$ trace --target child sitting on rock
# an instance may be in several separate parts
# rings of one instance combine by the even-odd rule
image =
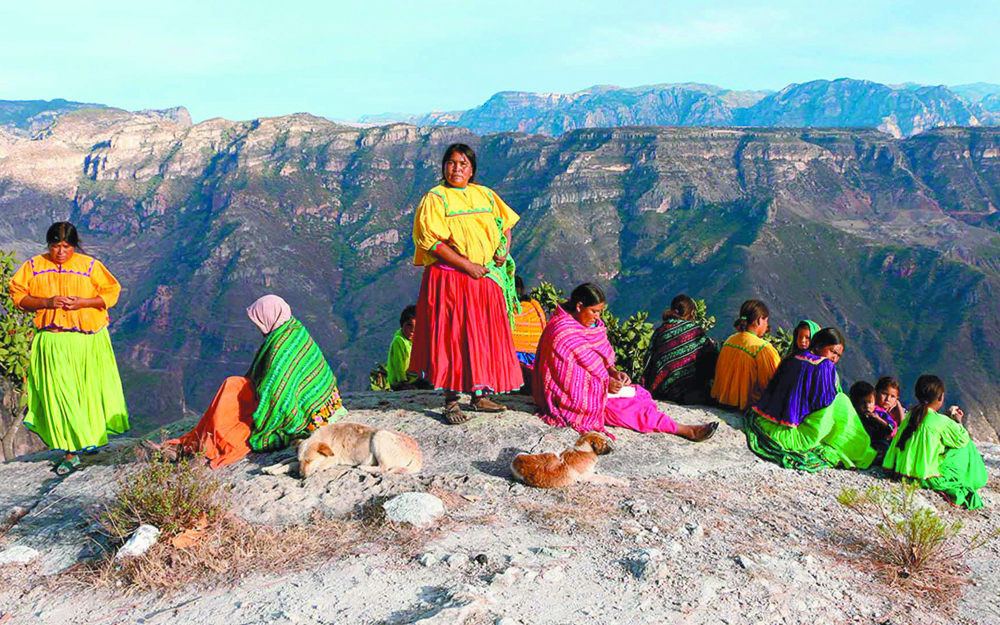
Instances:
[[[870,438],[872,448],[878,452],[877,458],[881,458],[889,446],[897,431],[898,423],[890,414],[876,404],[876,388],[866,381],[858,381],[853,384],[850,390],[851,401],[864,427]]]
[[[430,390],[431,386],[427,381],[420,378],[414,373],[408,372],[413,339],[415,332],[416,305],[408,305],[402,312],[399,320],[400,328],[394,335],[389,349],[386,367],[388,374],[388,382],[393,391],[421,389]]]
[[[891,376],[887,375],[879,378],[876,383],[875,388],[875,394],[876,406],[891,415],[893,421],[897,426],[902,422],[905,417],[906,411],[899,399],[900,393],[900,384],[898,380]]]

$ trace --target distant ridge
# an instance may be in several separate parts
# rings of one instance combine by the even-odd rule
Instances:
[[[777,92],[762,90],[732,90],[700,83],[661,84],[628,88],[600,85],[572,93],[498,92],[481,105],[466,111],[435,112],[424,114],[380,114],[361,117],[359,123],[403,122],[421,126],[462,126],[482,135],[498,132],[519,132],[556,136],[574,129],[602,127],[643,126],[848,127],[875,128],[897,138],[908,137],[936,127],[1000,125],[1000,85],[980,82],[952,87],[908,83],[890,85],[864,80],[844,78],[792,84]]]
[[[60,117],[75,111],[87,109],[119,110],[104,104],[78,102],[58,98],[51,100],[0,100],[0,128],[18,136],[33,136],[50,126]],[[133,112],[139,115],[160,119],[187,126],[193,124],[190,115],[185,107],[178,106],[165,109],[149,109]]]

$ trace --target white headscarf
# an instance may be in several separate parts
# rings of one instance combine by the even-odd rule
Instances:
[[[280,296],[269,294],[258,299],[247,308],[248,317],[265,336],[288,321],[292,317],[290,306]]]

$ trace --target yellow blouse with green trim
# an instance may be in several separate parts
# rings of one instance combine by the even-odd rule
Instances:
[[[494,255],[500,243],[500,233],[495,220],[499,217],[502,221],[502,230],[507,231],[521,219],[497,194],[487,187],[476,184],[470,184],[462,189],[439,185],[430,190],[422,199],[415,214],[413,236],[415,246],[414,265],[427,266],[436,262],[437,258],[432,251],[441,241],[474,263],[485,265]]]
[[[40,298],[59,296],[72,296],[86,298],[100,297],[106,306],[102,309],[86,308],[70,311],[59,309],[43,309],[36,312],[34,322],[37,328],[44,330],[54,329],[87,333],[96,333],[109,324],[108,309],[117,303],[121,289],[119,282],[101,262],[87,255],[75,253],[66,263],[59,265],[50,260],[48,254],[35,256],[21,266],[9,283],[9,291],[15,304],[19,306],[22,299],[29,295]]]

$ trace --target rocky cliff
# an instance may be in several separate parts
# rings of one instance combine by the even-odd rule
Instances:
[[[358,130],[307,115],[234,122],[215,118],[193,126],[157,115],[101,109],[67,113],[32,140],[14,137],[0,143],[0,245],[36,254],[49,222],[69,218],[82,227],[87,250],[105,260],[126,287],[113,316],[113,337],[133,409],[143,427],[174,419],[187,406],[202,410],[225,375],[243,373],[260,339],[242,311],[253,298],[270,291],[283,295],[317,338],[346,388],[359,388],[375,360],[382,360],[400,308],[416,298],[420,273],[410,265],[412,212],[422,193],[436,182],[443,146],[461,139],[479,152],[480,180],[496,189],[524,218],[514,235],[514,254],[530,283],[543,278],[567,289],[586,279],[606,284],[618,315],[646,309],[655,318],[678,291],[707,299],[721,339],[742,298],[761,295],[773,307],[773,323],[788,326],[804,316],[844,328],[850,341],[842,369],[847,380],[894,371],[908,388],[926,370],[944,375],[952,398],[970,406],[970,427],[981,437],[994,437],[1000,403],[1000,337],[995,311],[1000,303],[1000,245],[994,216],[1000,203],[1000,129],[946,129],[899,141],[874,130],[632,128],[576,130],[555,138],[507,133],[480,137],[463,128],[396,125]]]

